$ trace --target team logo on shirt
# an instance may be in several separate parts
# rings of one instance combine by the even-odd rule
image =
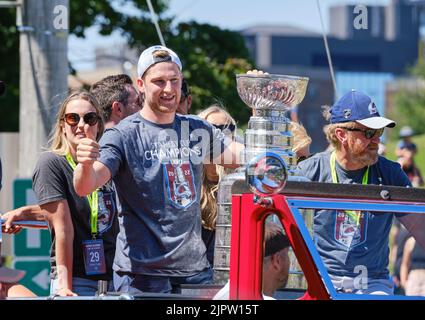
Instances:
[[[98,226],[98,233],[101,234],[107,231],[112,225],[116,210],[114,199],[115,193],[102,191],[98,190],[98,218],[97,222]]]
[[[365,242],[366,238],[367,221],[365,213],[360,211],[352,211],[348,210],[344,211],[336,210],[335,236],[335,240],[341,244],[349,248],[356,246]]]
[[[191,205],[197,199],[191,164],[189,163],[169,163],[164,165],[164,173],[168,196],[172,203],[181,208],[185,208]]]

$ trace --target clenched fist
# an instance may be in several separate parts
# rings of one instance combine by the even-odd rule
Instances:
[[[82,166],[87,166],[91,165],[98,159],[99,155],[100,146],[96,141],[94,135],[88,130],[88,126],[84,126],[84,129],[86,137],[80,140],[78,145],[76,154],[78,163],[84,165]]]

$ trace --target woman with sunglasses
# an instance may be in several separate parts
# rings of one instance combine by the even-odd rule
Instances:
[[[95,295],[98,280],[112,281],[112,264],[114,256],[116,235],[118,231],[116,197],[112,184],[108,183],[87,197],[78,197],[73,187],[73,170],[76,165],[76,149],[80,139],[90,137],[98,141],[103,133],[104,127],[101,110],[96,99],[90,94],[86,92],[77,92],[68,96],[60,107],[54,128],[50,146],[50,151],[42,154],[37,164],[33,178],[33,188],[38,198],[40,207],[52,215],[51,223],[53,228],[52,239],[54,244],[51,256],[56,258],[52,262],[52,271],[53,279],[51,289],[52,293],[71,290],[79,295]]]
[[[217,199],[216,199],[219,183],[226,173],[232,172],[232,169],[226,169],[218,165],[209,165],[205,167],[205,175],[203,181],[201,192],[201,205],[202,227],[202,238],[207,249],[207,258],[211,266],[213,265],[214,250],[215,242],[215,234],[217,214]],[[212,105],[199,113],[198,116],[210,123],[215,127],[219,129],[231,140],[235,139],[236,123],[229,113],[221,107],[217,105]]]
[[[52,229],[51,270],[51,293],[63,296],[81,295],[88,296],[96,294],[99,279],[112,282],[112,265],[115,252],[116,236],[118,232],[117,211],[117,204],[114,187],[110,182],[86,197],[79,197],[76,193],[73,186],[73,170],[76,165],[76,149],[80,139],[88,137],[99,141],[104,129],[104,124],[101,114],[101,110],[94,96],[86,92],[76,92],[69,95],[60,106],[50,142],[49,151],[42,153],[37,163],[33,176],[33,187],[38,200],[38,206],[29,206],[17,209],[6,214],[3,218],[7,219],[6,230],[13,220],[46,219]]]

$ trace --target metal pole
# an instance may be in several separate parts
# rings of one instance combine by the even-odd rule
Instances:
[[[19,164],[19,174],[21,178],[31,177],[40,153],[46,147],[48,136],[52,128],[56,113],[59,100],[67,93],[67,80],[68,70],[67,49],[69,0],[24,0],[18,12],[17,22],[21,21],[22,25],[17,25],[20,32],[20,117]]]
[[[159,38],[161,43],[161,45],[166,46],[164,39],[158,23],[158,17],[155,12],[151,2],[150,0],[147,0],[147,2],[151,15],[151,19],[154,24]]]
[[[321,10],[320,4],[319,0],[317,0],[317,4],[321,23],[323,37],[327,56],[328,61],[334,90],[335,98],[336,99],[338,98],[338,94],[333,65],[328,44],[326,32],[324,26]]]

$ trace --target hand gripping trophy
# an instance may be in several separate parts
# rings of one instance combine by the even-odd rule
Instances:
[[[292,149],[293,137],[289,129],[290,120],[285,117],[285,112],[298,105],[304,99],[309,78],[284,75],[278,75],[263,73],[236,74],[238,95],[247,105],[253,109],[253,114],[248,123],[248,128],[245,133],[245,149],[241,155],[243,163],[246,167],[246,180],[252,191],[258,196],[279,193],[284,187],[287,180],[304,180],[296,175],[296,156]]]

